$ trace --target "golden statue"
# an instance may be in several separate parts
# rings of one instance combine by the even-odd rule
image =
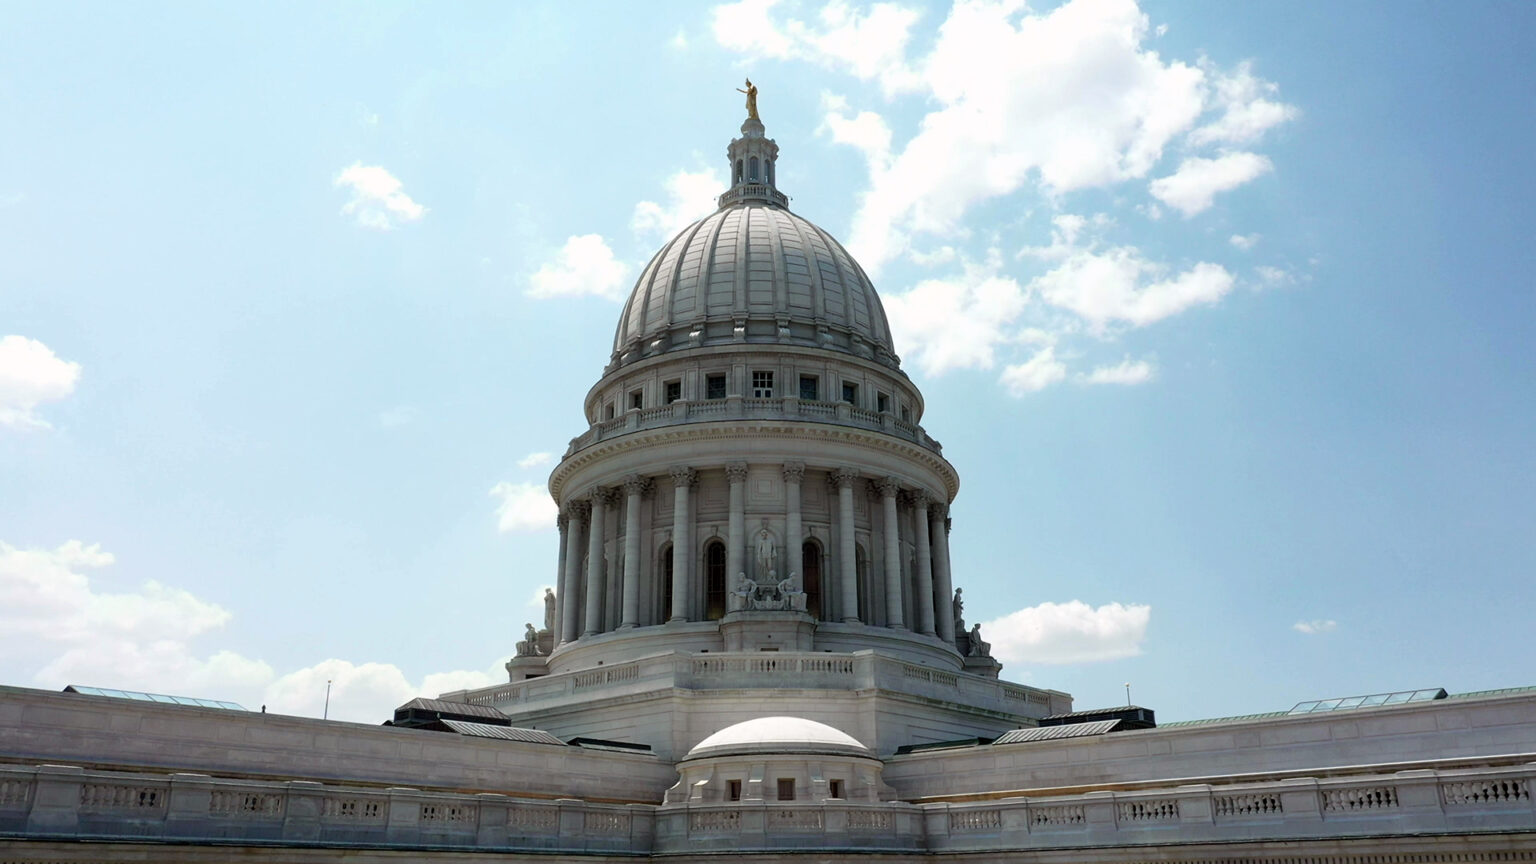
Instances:
[[[749,117],[749,119],[760,122],[757,106],[757,96],[758,88],[748,79],[746,79],[746,89],[736,88],[738,92],[746,94],[746,106]]]

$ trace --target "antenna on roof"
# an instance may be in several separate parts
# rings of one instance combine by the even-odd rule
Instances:
[[[1132,708],[1131,694],[1130,690],[1131,686],[1130,682],[1126,682],[1124,686],[1126,691],[1127,701],[1127,706]]]
[[[328,711],[329,697],[332,683],[331,679],[327,679],[327,683],[323,715],[323,719],[328,719]]]

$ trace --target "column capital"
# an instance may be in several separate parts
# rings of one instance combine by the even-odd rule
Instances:
[[[563,509],[564,514],[568,520],[585,521],[590,513],[590,503],[585,500],[576,500],[567,502]]]
[[[672,466],[669,470],[669,474],[673,482],[675,487],[685,487],[693,485],[697,480],[697,472],[693,468],[686,466]]]
[[[609,507],[615,504],[616,492],[613,488],[600,486],[596,486],[589,491],[588,496],[592,506],[600,506]]]
[[[569,517],[566,512],[563,510],[557,514],[556,521],[556,526],[559,531],[562,532],[566,531],[569,523]]]
[[[934,522],[945,521],[948,513],[949,507],[947,503],[939,500],[936,500],[930,503],[929,510],[929,518]]]
[[[746,479],[748,475],[748,465],[744,462],[732,462],[725,465],[725,472],[730,483],[733,484],[743,483]]]
[[[930,506],[930,497],[926,490],[920,488],[910,492],[910,499],[913,507],[920,510],[927,510]]]
[[[901,492],[901,484],[899,478],[892,476],[886,477],[873,481],[873,485],[877,488],[882,496],[889,498],[894,498]]]
[[[654,486],[650,478],[632,474],[623,478],[622,484],[626,495],[648,495]]]
[[[786,483],[802,483],[804,478],[806,467],[803,462],[787,462],[783,464],[782,470],[783,478]]]
[[[856,469],[849,467],[841,467],[829,474],[829,480],[834,487],[840,489],[846,487],[851,489],[858,480],[860,476],[860,472]]]

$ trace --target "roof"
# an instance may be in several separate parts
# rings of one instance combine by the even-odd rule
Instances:
[[[478,723],[449,719],[440,721],[452,731],[467,736],[517,741],[531,743],[565,746],[564,742],[550,733],[542,730]]]
[[[1117,730],[1124,721],[1117,718],[1113,719],[1044,727],[1028,727],[1012,730],[997,738],[993,746],[1100,735]]]
[[[897,365],[889,322],[871,281],[846,249],[824,230],[784,208],[763,201],[747,201],[723,208],[682,230],[657,252],[642,272],[624,306],[614,337],[613,363],[616,368],[661,353],[717,343],[771,343],[819,348],[867,357],[893,367]],[[746,322],[738,335],[738,322]]]
[[[872,752],[846,733],[825,724],[799,717],[773,716],[752,719],[726,727],[707,737],[688,752],[687,759],[738,754],[814,753],[873,757]]]
[[[1140,706],[1129,705],[1106,708],[1092,709],[1048,715],[1040,719],[1045,720],[1057,720],[1101,717],[1107,715],[1118,715],[1130,712],[1152,710]]]
[[[235,702],[158,694],[109,688],[99,688],[80,685],[67,685],[62,692],[156,703],[240,711],[249,710]]]
[[[472,704],[468,703],[418,697],[413,699],[396,709],[395,714],[397,718],[404,712],[416,711],[444,715],[452,715],[458,717],[474,717],[497,721],[504,726],[509,722],[506,715],[493,707]]]

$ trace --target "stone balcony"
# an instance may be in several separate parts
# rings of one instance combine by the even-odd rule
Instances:
[[[1422,845],[1443,838],[1464,854],[1481,838],[1496,844],[1536,830],[1532,794],[1536,763],[1497,768],[1417,770],[1217,785],[1169,785],[1122,791],[957,803],[747,802],[689,806],[594,803],[402,788],[90,770],[70,765],[0,766],[0,841],[108,841],[186,846],[243,844],[416,849],[638,854],[695,850],[879,850],[937,854],[1097,849],[1095,860],[1106,860],[1107,849],[1145,850],[1148,846],[1197,848],[1206,860],[1235,860],[1220,853],[1268,843],[1329,843],[1328,850],[1395,851],[1397,842]]]
[[[568,458],[588,446],[635,432],[691,423],[744,421],[748,420],[793,421],[838,425],[882,433],[914,443],[942,456],[942,446],[915,423],[901,419],[889,412],[878,412],[856,407],[847,403],[803,400],[796,397],[754,398],[732,395],[720,399],[697,401],[678,400],[668,405],[646,409],[632,409],[618,417],[592,424],[588,431],[572,439],[564,457]]]

